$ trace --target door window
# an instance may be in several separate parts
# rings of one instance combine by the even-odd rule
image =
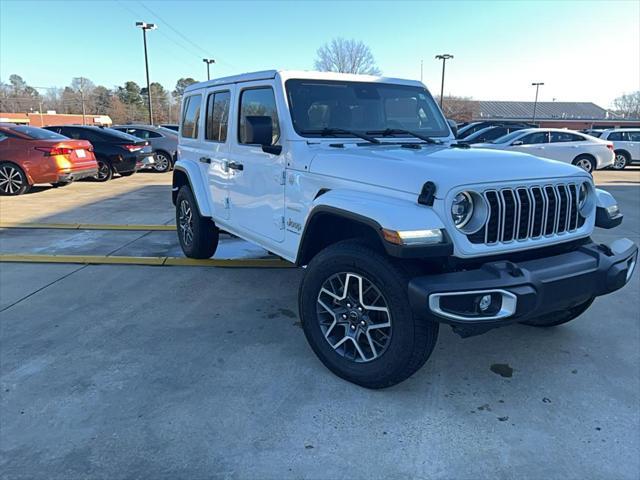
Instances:
[[[629,136],[630,141],[636,142],[640,142],[640,131],[638,132],[627,132]]]
[[[608,137],[608,140],[613,141],[629,141],[627,134],[627,132],[611,132]]]
[[[227,139],[228,121],[230,102],[230,91],[227,91],[211,93],[207,99],[205,138],[208,140],[224,143]]]
[[[586,139],[579,135],[568,132],[554,132],[556,131],[550,133],[550,139],[551,143],[559,143],[574,142],[585,141]]]
[[[524,145],[539,144],[548,143],[548,132],[535,132],[520,138]]]
[[[192,95],[185,100],[184,108],[182,117],[181,136],[184,138],[192,138],[194,139],[198,137],[198,132],[200,112],[200,107],[202,96],[198,94],[199,95]]]
[[[271,87],[262,88],[248,89],[243,91],[240,98],[240,111],[238,137],[239,144],[247,144],[246,123],[247,116],[270,116],[272,120],[273,131],[272,144],[276,143],[280,135],[277,111],[274,93]]]

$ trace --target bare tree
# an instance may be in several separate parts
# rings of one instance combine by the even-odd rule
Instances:
[[[624,94],[613,101],[614,110],[625,118],[640,119],[640,90],[628,94]]]
[[[373,55],[369,47],[361,41],[353,39],[346,39],[338,37],[333,39],[328,43],[324,45],[317,50],[317,57],[315,61],[315,68],[320,71],[327,71],[345,73],[380,75],[381,72],[376,65]]]
[[[468,122],[479,115],[479,102],[473,100],[469,97],[446,96],[445,94],[443,104],[443,112],[446,118],[454,120],[458,122]],[[435,96],[435,100],[439,103],[439,96]]]

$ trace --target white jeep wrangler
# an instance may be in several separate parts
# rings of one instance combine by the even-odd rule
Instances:
[[[331,73],[266,71],[196,83],[186,89],[183,100],[178,157],[173,178],[173,193],[180,244],[188,258],[209,258],[216,250],[220,228],[306,268],[299,292],[299,313],[306,337],[316,354],[331,371],[350,381],[369,388],[387,387],[406,379],[420,368],[434,350],[440,323],[449,324],[464,337],[512,323],[551,327],[575,319],[589,307],[595,297],[620,289],[630,280],[637,258],[637,247],[627,238],[599,246],[589,238],[595,226],[611,228],[623,219],[612,195],[595,188],[591,176],[577,167],[524,154],[487,150],[471,150],[456,144],[449,124],[423,84],[415,81]]]

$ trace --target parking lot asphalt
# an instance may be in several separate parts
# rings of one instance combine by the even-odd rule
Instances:
[[[638,271],[625,289],[600,299],[580,319],[552,330],[515,325],[463,340],[444,327],[433,356],[420,371],[404,383],[383,391],[369,391],[341,380],[325,369],[306,344],[297,315],[297,291],[301,269],[222,269],[218,268],[2,263],[0,267],[0,472],[1,478],[400,478],[636,478],[640,477],[640,283]],[[0,203],[0,222],[42,222],[171,224],[173,216],[167,175],[140,174],[104,184],[81,182],[62,189],[48,189]],[[154,232],[131,242],[147,232],[99,232],[8,229],[0,231],[0,251],[62,252],[82,252],[86,245],[99,252],[177,254],[174,232]],[[595,232],[596,241],[625,235],[640,243],[640,168],[617,172],[596,172],[596,182],[616,195],[626,218],[616,230]]]

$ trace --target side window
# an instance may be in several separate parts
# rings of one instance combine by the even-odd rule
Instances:
[[[80,132],[74,129],[64,128],[60,129],[60,133],[73,139],[83,139],[85,138],[81,138],[81,136]]]
[[[548,143],[548,132],[536,132],[525,136],[521,140],[524,145]]]
[[[212,93],[208,96],[207,101],[206,117],[205,136],[206,140],[210,140],[225,143],[227,138],[228,121],[230,102],[230,91]]]
[[[7,138],[9,138],[4,133],[0,132],[0,142],[1,142]]]
[[[247,117],[258,116],[270,116],[273,129],[272,145],[276,143],[280,135],[279,124],[274,93],[271,87],[243,90],[240,99],[240,111],[238,137],[239,144],[247,144],[247,134],[246,129],[247,121]]]
[[[550,139],[551,143],[557,143],[576,142],[585,141],[585,138],[581,136],[568,132],[551,132],[550,136],[551,140]]]
[[[625,141],[624,134],[626,132],[611,132],[608,137],[607,140],[614,141]]]
[[[184,138],[197,138],[198,134],[200,111],[200,107],[202,96],[198,94],[199,95],[193,95],[187,98],[185,102],[182,118],[181,135]]]
[[[152,131],[146,131],[147,135],[147,138],[157,138],[162,137],[161,135],[156,132]]]
[[[640,131],[636,132],[627,132],[629,136],[629,140],[635,142],[640,142]]]

